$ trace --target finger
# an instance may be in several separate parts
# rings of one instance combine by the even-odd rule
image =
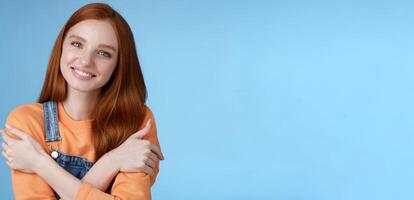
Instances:
[[[7,131],[5,129],[1,129],[0,132],[3,138],[4,138],[4,135],[7,135]]]
[[[14,139],[10,137],[6,134],[1,135],[3,136],[3,140],[6,144],[10,145],[17,141],[17,140]]]
[[[149,159],[145,159],[144,162],[145,164],[153,169],[154,169],[156,165],[154,161],[152,159],[148,158]]]
[[[151,127],[151,120],[148,120],[146,126],[142,129],[138,131],[129,137],[131,138],[135,138],[139,139],[144,137],[147,133],[148,134]]]
[[[13,126],[8,124],[6,124],[5,123],[6,129],[13,129]]]
[[[9,157],[5,151],[2,151],[2,155],[5,159],[7,162],[9,159]]]
[[[8,131],[19,137],[19,138],[23,140],[27,140],[30,139],[30,136],[26,133],[22,131],[7,124],[6,125],[6,129],[7,127]]]
[[[3,142],[2,145],[2,147],[4,151],[8,151],[9,149],[9,145],[7,143]]]
[[[159,162],[159,159],[157,155],[152,152],[147,155],[149,159],[150,159],[154,162],[156,163]]]
[[[5,143],[2,143],[3,151],[8,155],[10,155],[12,153],[12,149],[11,151],[10,146]],[[10,159],[10,156],[9,157]]]
[[[12,164],[11,161],[6,161],[6,165],[7,164],[9,168],[14,169]]]
[[[158,156],[160,160],[164,160],[164,157],[160,149],[157,145],[151,144],[149,145],[151,146],[149,146],[152,152],[153,151]]]
[[[144,167],[143,171],[149,175],[152,176],[154,175],[154,173],[153,169],[146,165],[144,165],[143,169]]]

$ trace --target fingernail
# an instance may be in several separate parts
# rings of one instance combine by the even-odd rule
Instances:
[[[13,126],[6,124],[6,128],[9,129],[13,129]]]

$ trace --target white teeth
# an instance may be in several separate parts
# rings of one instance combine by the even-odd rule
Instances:
[[[86,77],[92,77],[92,74],[87,73],[76,69],[74,69],[75,72],[80,75]]]

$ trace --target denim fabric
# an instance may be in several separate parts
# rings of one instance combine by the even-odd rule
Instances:
[[[58,156],[55,160],[59,165],[71,174],[81,180],[93,165],[93,162],[90,162],[85,159],[81,157],[68,155],[60,152],[57,148]],[[45,137],[46,143],[60,141],[60,135],[58,121],[58,114],[57,103],[52,101],[48,101],[43,104],[44,113],[45,129]],[[55,192],[57,199],[59,199],[59,195]]]
[[[60,139],[59,127],[58,126],[57,104],[58,103],[49,101],[43,104],[44,114],[45,127],[46,135],[46,142],[59,141]]]

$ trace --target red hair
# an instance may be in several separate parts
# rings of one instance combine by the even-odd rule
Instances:
[[[73,26],[81,21],[90,19],[101,20],[108,20],[112,25],[117,35],[119,50],[117,65],[110,80],[102,87],[99,100],[96,105],[94,112],[93,128],[94,132],[94,143],[96,159],[99,159],[102,155],[118,146],[137,130],[139,126],[143,122],[145,113],[145,103],[147,96],[147,91],[137,54],[133,34],[128,24],[121,15],[107,4],[99,3],[92,3],[84,6],[76,11],[68,20],[61,30],[56,40],[52,50],[43,87],[38,100],[39,104],[48,101],[62,101],[66,98],[67,88],[66,82],[60,71],[60,61],[63,41],[68,30]]]

